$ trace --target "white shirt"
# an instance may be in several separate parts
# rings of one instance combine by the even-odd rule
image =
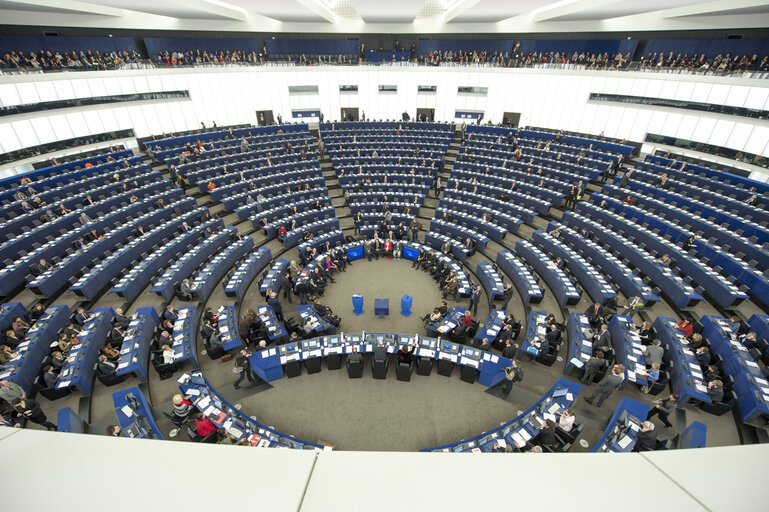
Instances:
[[[569,432],[572,430],[574,422],[576,417],[572,415],[573,416],[560,415],[558,423],[560,428],[565,432]]]
[[[163,363],[166,364],[171,364],[174,362],[175,354],[173,351],[169,351],[165,350],[163,352]]]

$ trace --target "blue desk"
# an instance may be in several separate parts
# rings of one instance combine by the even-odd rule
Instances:
[[[590,239],[583,238],[571,227],[552,220],[548,225],[548,233],[559,227],[561,234],[561,239],[599,267],[602,273],[610,277],[613,283],[617,285],[626,297],[640,296],[647,307],[660,299],[643,280],[626,265],[608,251]]]
[[[517,257],[507,250],[502,250],[497,253],[496,262],[500,269],[508,276],[520,295],[524,304],[536,304],[542,301],[543,295],[543,291],[539,284],[526,267]]]
[[[284,373],[280,358],[278,348],[274,347],[273,348],[265,349],[252,354],[249,358],[249,363],[252,370],[257,376],[266,382],[268,382],[282,378]]]
[[[125,298],[127,302],[132,303],[145,289],[161,269],[167,266],[168,262],[174,260],[180,255],[195,251],[199,244],[203,243],[206,230],[214,232],[221,230],[224,226],[222,218],[216,217],[196,226],[192,226],[191,230],[173,238],[154,251],[128,271],[109,292]]]
[[[333,333],[336,329],[333,324],[328,322],[316,312],[312,305],[297,305],[296,308],[303,320],[307,318],[312,318],[316,323],[314,330],[315,334],[329,333]]]
[[[592,337],[587,335],[585,331],[592,329],[585,314],[571,313],[567,321],[567,328],[569,344],[569,352],[568,359],[563,373],[567,375],[575,368],[582,368],[587,361],[592,357],[593,350],[592,345]]]
[[[252,251],[234,271],[224,285],[224,293],[229,297],[235,297],[238,302],[242,301],[246,291],[254,279],[269,262],[272,257],[269,247],[260,247],[258,250]]]
[[[642,352],[642,344],[636,328],[630,317],[618,315],[613,315],[609,323],[609,328],[614,346],[616,360],[618,364],[623,364],[625,367],[624,378],[629,381],[645,387],[648,383],[645,372],[646,368],[646,363],[645,358]]]
[[[260,288],[260,293],[264,296],[267,292],[267,290],[271,290],[277,294],[281,289],[280,282],[280,278],[285,274],[290,262],[285,258],[280,258],[274,262],[263,278]]]
[[[221,334],[222,350],[229,351],[242,348],[243,346],[239,331],[237,313],[235,306],[230,305],[221,307],[218,312],[218,318],[217,325],[218,329]]]
[[[585,259],[558,239],[541,230],[537,230],[533,232],[532,241],[547,253],[561,258],[567,265],[572,275],[578,280],[593,302],[604,304],[610,299],[617,297],[617,293],[601,274]]]
[[[707,392],[706,386],[697,382],[704,383],[705,379],[698,362],[694,355],[694,351],[687,346],[683,333],[676,326],[676,322],[673,318],[657,317],[653,324],[658,339],[662,340],[662,345],[665,349],[663,360],[670,374],[671,390],[679,396],[678,406],[685,404],[691,399],[702,402],[711,403],[712,401]]]
[[[495,224],[454,209],[447,208],[447,206],[455,206],[445,202],[441,199],[443,205],[435,209],[435,218],[442,218],[446,213],[453,223],[466,228],[497,242],[501,242],[507,232],[506,228],[499,226]]]
[[[649,411],[649,405],[626,398],[623,398],[614,411],[602,436],[592,448],[590,452],[612,452],[616,453],[631,452],[635,446],[643,421],[645,421]]]
[[[69,406],[58,410],[57,413],[57,419],[56,423],[58,432],[84,433],[82,428],[83,424],[83,421],[78,414],[73,411]]]
[[[146,381],[148,376],[147,372],[149,361],[150,345],[154,336],[155,329],[159,321],[157,313],[153,307],[136,308],[125,334],[121,348],[116,375],[133,374],[142,381]]]
[[[215,287],[237,262],[254,248],[254,240],[249,235],[239,240],[231,242],[202,268],[191,282],[190,293],[204,302],[208,300]]]
[[[440,250],[443,244],[448,241],[450,243],[451,251],[451,256],[464,263],[466,260],[470,250],[466,248],[459,241],[444,234],[433,231],[426,231],[424,236],[425,244],[437,250]]]
[[[467,308],[456,307],[452,307],[445,316],[427,327],[427,331],[428,335],[441,336],[447,336],[455,329],[464,316],[464,314],[467,310]]]
[[[482,261],[477,265],[476,274],[486,292],[489,304],[492,305],[497,300],[504,300],[504,284],[498,273],[488,261]]]
[[[184,254],[177,260],[168,267],[161,277],[156,280],[149,291],[156,293],[162,297],[165,301],[169,301],[175,294],[174,286],[188,276],[202,263],[215,253],[221,250],[229,241],[231,234],[237,230],[233,227],[229,226],[222,230],[214,232],[206,238],[197,246],[192,250]]]
[[[587,217],[598,211],[595,206],[580,202],[576,208],[582,212],[569,211],[565,212],[562,222],[579,229],[585,227],[592,232],[595,239],[601,241],[606,247],[610,247],[618,254],[626,259],[658,286],[665,295],[680,309],[691,307],[703,300],[702,296],[698,293],[678,275],[668,268],[656,263],[654,258],[620,233]]]
[[[486,322],[482,327],[481,326],[473,339],[482,340],[488,338],[489,343],[494,343],[502,328],[506,314],[506,311],[497,309],[492,309]]]
[[[27,311],[26,307],[21,302],[15,302],[11,303],[5,303],[0,306],[0,330],[3,334],[12,326],[13,318],[17,316],[25,318]]]
[[[6,380],[17,383],[27,395],[31,394],[33,382],[40,372],[42,361],[49,354],[52,344],[58,339],[58,333],[65,325],[72,315],[71,309],[64,305],[50,306],[45,310],[45,314],[31,326],[25,337],[16,349],[18,356],[5,364],[0,372],[0,380]]]
[[[430,225],[430,230],[445,234],[463,244],[466,238],[470,238],[475,244],[476,251],[482,251],[490,240],[487,236],[480,234],[473,229],[453,223],[443,221],[439,219],[432,219]]]
[[[532,310],[529,314],[527,321],[527,330],[526,335],[520,347],[520,352],[536,357],[540,354],[539,341],[543,339],[547,333],[545,322],[547,315],[545,312]]]
[[[515,252],[519,256],[537,271],[537,272],[549,286],[559,304],[563,307],[573,305],[579,302],[581,296],[580,293],[566,274],[559,268],[554,263],[550,258],[545,255],[542,251],[527,240],[521,239],[515,244]]]
[[[179,307],[177,320],[173,325],[173,329],[172,338],[173,342],[172,347],[174,351],[174,363],[179,364],[185,361],[191,361],[195,369],[199,367],[196,348],[198,333],[198,326],[200,314],[194,306]]]
[[[267,329],[270,342],[279,344],[282,343],[288,339],[289,334],[284,327],[278,320],[273,308],[268,305],[264,305],[257,308],[257,313],[263,322],[266,329]]]
[[[339,229],[339,223],[337,217],[331,217],[318,220],[300,227],[299,228],[289,232],[283,240],[284,247],[288,249],[294,247],[302,241],[305,232],[310,232],[315,237],[331,231]]]
[[[377,316],[383,317],[384,316],[389,316],[389,298],[375,298],[374,302],[375,314]]]
[[[710,344],[711,350],[723,358],[723,371],[734,378],[733,390],[737,396],[738,405],[743,421],[762,427],[766,425],[769,415],[769,383],[763,375],[759,366],[752,358],[746,348],[737,341],[737,334],[731,328],[726,320],[717,316],[705,315],[701,320],[703,327],[702,335]]]
[[[198,209],[189,211],[196,204],[194,199],[189,198],[173,206],[187,213],[172,216],[155,228],[149,231],[143,236],[129,241],[89,270],[70,287],[71,291],[89,300],[93,300],[118,275],[133,264],[148,247],[153,247],[165,239],[176,234],[181,227],[183,222],[194,223],[200,216],[202,212]]]
[[[699,421],[694,421],[681,432],[680,439],[679,449],[701,448],[706,446],[707,430],[707,426]]]
[[[249,445],[261,447],[302,449],[313,450],[331,450],[331,448],[299,439],[283,433],[256,421],[236,408],[221,396],[199,372],[181,375],[177,380],[182,394],[190,398],[197,409],[201,412],[218,427],[237,440],[247,440]],[[265,351],[253,355],[252,359],[257,356]]]
[[[112,396],[118,423],[125,437],[163,440],[164,439],[153,417],[150,405],[141,391],[138,387],[132,387],[127,389],[115,392]]]
[[[71,387],[76,389],[84,395],[90,395],[94,378],[94,372],[99,356],[99,349],[104,345],[108,334],[111,329],[115,314],[112,308],[99,308],[94,310],[78,336],[79,344],[71,348],[67,355],[67,361],[62,367],[60,371],[56,389]]]
[[[555,420],[555,414],[571,407],[582,389],[582,385],[563,379],[558,379],[554,385],[544,396],[525,412],[513,419],[497,427],[491,429],[479,435],[451,443],[433,447],[421,449],[422,452],[491,452],[495,443],[505,446],[509,445],[521,447],[527,442],[537,436],[545,419]],[[554,396],[557,391],[559,396]]]

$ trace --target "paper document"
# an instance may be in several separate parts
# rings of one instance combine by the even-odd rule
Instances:
[[[582,368],[584,365],[584,364],[580,359],[576,358],[572,358],[570,361],[570,363],[578,368]]]
[[[617,443],[619,447],[623,449],[627,448],[632,441],[632,438],[628,436],[623,436]]]
[[[121,412],[125,415],[130,418],[131,417],[134,415],[134,411],[132,410],[130,406],[126,405],[121,408]]]

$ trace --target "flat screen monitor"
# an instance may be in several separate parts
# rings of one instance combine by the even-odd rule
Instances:
[[[357,335],[354,335],[350,336],[350,341],[354,343],[356,343],[360,342],[360,337]]]
[[[363,258],[363,248],[361,247],[357,247],[349,250],[347,252],[348,257],[351,261]]]
[[[317,340],[311,340],[313,341],[309,341],[308,344],[309,347],[314,348],[318,346],[318,344]]]
[[[380,335],[377,335],[376,337],[376,341],[378,342],[382,341],[383,343],[384,339],[384,336]]]
[[[292,351],[296,350],[296,346],[292,344],[290,346],[289,344],[286,348],[287,351]]]
[[[464,355],[473,357],[475,354],[474,350],[469,348],[465,348],[464,351]]]
[[[403,250],[403,256],[405,259],[414,260],[418,257],[419,253],[419,251],[412,248],[406,247]]]
[[[446,350],[453,350],[453,348],[452,344],[448,343],[444,343],[443,348]]]
[[[424,338],[421,342],[422,346],[429,347],[430,345],[430,341],[428,340],[424,340]]]

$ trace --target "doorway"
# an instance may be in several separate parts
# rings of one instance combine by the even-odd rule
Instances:
[[[263,110],[261,111],[256,111],[257,123],[258,126],[266,126],[274,124],[273,110]]]
[[[435,109],[431,108],[417,108],[417,120],[423,122],[434,122],[434,115]]]
[[[504,112],[503,120],[502,125],[508,127],[518,127],[520,121],[521,113],[517,112]]]
[[[341,108],[341,117],[342,121],[359,121],[359,115],[358,108]]]

